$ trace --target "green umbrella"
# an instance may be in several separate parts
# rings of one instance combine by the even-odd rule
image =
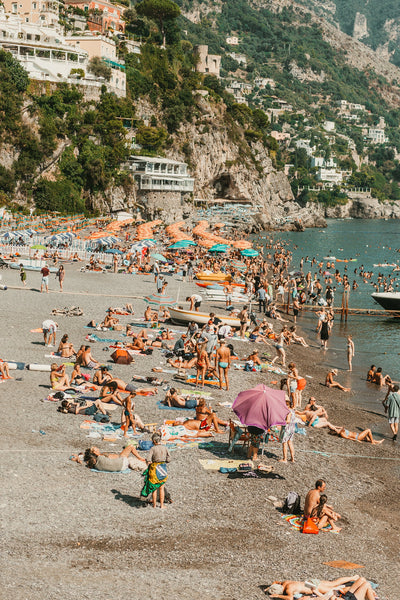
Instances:
[[[259,252],[255,250],[251,249],[246,249],[241,251],[242,256],[251,257],[255,257],[259,255]]]
[[[187,248],[191,246],[195,246],[197,244],[196,243],[190,240],[180,240],[172,245],[168,248],[169,250],[174,249],[182,249]]]
[[[154,259],[158,261],[163,263],[167,262],[167,259],[162,255],[158,253],[152,253],[151,256]]]

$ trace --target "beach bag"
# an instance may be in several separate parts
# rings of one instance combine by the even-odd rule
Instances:
[[[146,451],[150,450],[153,446],[153,442],[149,440],[139,440],[138,447],[138,449],[142,451]]]
[[[317,524],[316,524],[311,517],[306,517],[303,522],[301,532],[307,534],[318,534],[319,530]]]
[[[285,500],[281,511],[285,514],[301,514],[300,502],[300,498],[299,494],[293,491],[290,491],[287,496]]]
[[[127,350],[123,349],[117,349],[112,353],[111,357],[114,362],[115,363],[119,364],[130,365],[133,359],[132,357]]]
[[[156,475],[157,477],[160,481],[166,478],[168,474],[167,471],[167,464],[165,463],[161,463],[156,465]]]
[[[297,390],[302,391],[306,386],[307,382],[305,378],[299,378],[297,381]]]

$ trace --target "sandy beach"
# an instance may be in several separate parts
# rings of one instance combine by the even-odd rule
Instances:
[[[387,437],[380,446],[340,439],[320,430],[307,428],[306,435],[295,435],[296,464],[278,463],[283,451],[278,443],[267,444],[265,461],[281,479],[231,479],[228,475],[203,469],[198,459],[220,458],[227,446],[228,434],[216,435],[209,448],[188,447],[171,451],[168,486],[174,502],[163,511],[142,506],[139,497],[142,481],[140,474],[95,473],[70,461],[69,457],[95,443],[104,451],[121,451],[122,441],[91,440],[80,426],[85,417],[58,413],[56,403],[43,402],[49,391],[49,373],[13,370],[14,380],[0,384],[2,408],[1,434],[2,472],[2,596],[5,600],[108,599],[234,600],[266,598],[261,588],[277,579],[330,579],[350,575],[362,575],[378,584],[379,600],[398,600],[399,594],[396,574],[399,563],[399,533],[397,524],[400,492],[400,446],[391,441],[389,428],[380,400],[373,411],[350,404],[348,394],[321,386],[326,373],[314,335],[309,350],[298,346],[287,347],[287,361],[294,360],[302,376],[309,375],[303,398],[314,395],[327,410],[331,422],[356,432],[371,426],[377,438]],[[154,276],[93,273],[80,273],[78,264],[67,264],[63,293],[58,292],[58,283],[52,274],[49,294],[39,294],[40,274],[27,272],[27,289],[21,289],[18,271],[2,270],[2,280],[10,289],[0,292],[0,335],[1,359],[50,364],[41,334],[29,332],[51,316],[51,309],[78,305],[85,315],[78,317],[55,317],[59,325],[57,343],[65,332],[77,348],[91,331],[84,328],[91,319],[101,320],[108,306],[122,306],[130,300],[137,316],[142,316],[146,305],[140,297],[155,291]],[[342,516],[340,535],[325,532],[315,536],[306,536],[291,528],[268,497],[282,500],[290,490],[298,491],[302,500],[320,477],[326,479],[328,500]],[[238,391],[280,379],[280,375],[230,370],[231,390],[226,392],[208,388],[213,397],[211,403],[220,417],[229,419],[234,413],[217,403],[234,400]],[[164,395],[162,386],[157,397],[136,397],[136,410],[147,424],[193,412],[161,410],[155,405]],[[159,349],[150,356],[137,356],[132,366],[114,365],[111,372],[129,382],[133,374],[149,375],[152,368],[166,363]],[[193,283],[182,283],[168,276],[168,294],[182,299],[200,289]],[[111,360],[105,343],[91,343],[93,355],[102,363]],[[363,565],[363,569],[342,570],[323,563],[340,559]],[[234,347],[241,358],[249,352],[251,342],[233,341]],[[98,336],[123,340],[119,332],[102,333]],[[130,316],[120,317],[124,325],[132,321]],[[242,457],[239,445],[233,459]],[[351,377],[359,382],[361,374],[356,372]],[[275,354],[273,347],[266,347],[272,358]],[[172,374],[162,376],[172,383]]]

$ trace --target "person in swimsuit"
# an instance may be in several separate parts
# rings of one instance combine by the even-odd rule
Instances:
[[[336,369],[333,369],[327,374],[325,382],[326,387],[333,388],[337,388],[345,392],[348,392],[352,390],[350,388],[346,388],[337,382],[333,380],[333,376],[337,376],[338,372]]]
[[[355,347],[354,343],[352,339],[352,335],[348,335],[347,340],[347,351],[348,371],[352,372],[352,360],[354,356],[355,352]]]
[[[106,382],[102,388],[100,392],[100,400],[104,403],[108,403],[112,402],[118,405],[122,406],[123,402],[122,398],[118,392],[118,385],[116,381]]]
[[[175,388],[170,388],[165,397],[163,404],[172,407],[192,409],[197,407],[199,400],[195,398],[180,396]]]
[[[51,388],[54,390],[58,390],[62,391],[70,387],[70,382],[65,370],[65,365],[59,365],[56,363],[51,364],[50,380]]]
[[[90,346],[86,346],[81,358],[81,365],[86,367],[90,369],[99,368],[100,368],[100,364],[91,354],[91,348]]]
[[[349,431],[343,427],[337,427],[331,426],[330,429],[332,433],[337,435],[345,439],[347,439],[360,442],[364,441],[369,442],[374,445],[379,445],[385,441],[383,440],[378,441],[373,438],[371,430],[367,429],[363,431],[358,433]]]
[[[59,344],[58,350],[57,351],[60,355],[62,357],[66,358],[70,358],[75,355],[76,355],[76,352],[73,346],[73,344],[68,341],[68,334],[64,334]]]
[[[200,399],[196,409],[196,418],[187,420],[183,423],[180,421],[174,422],[174,425],[183,425],[186,429],[208,431],[213,426],[216,433],[224,433],[219,427],[219,425],[227,426],[229,423],[218,418],[211,407],[207,407],[204,399]]]
[[[229,379],[228,375],[231,362],[231,353],[229,348],[228,348],[224,339],[219,341],[219,347],[216,352],[215,359],[215,363],[216,369],[218,366],[219,388],[222,389],[223,382],[223,378],[224,376],[227,392],[229,389]]]
[[[201,376],[202,386],[200,387],[204,387],[204,382],[206,373],[210,366],[208,356],[206,350],[206,343],[198,344],[196,349],[197,353],[196,372],[196,380],[195,385],[198,386],[200,376]]]
[[[311,518],[317,523],[318,529],[322,530],[326,525],[330,525],[333,531],[338,532],[342,530],[336,526],[335,523],[340,517],[340,515],[332,510],[327,504],[327,497],[325,494],[321,494],[319,500],[319,504],[312,510],[311,514]]]
[[[325,594],[334,589],[354,581],[354,576],[350,577],[344,577],[331,581],[314,581],[311,583],[315,583],[315,587],[306,585],[306,582],[296,581],[281,581],[276,582],[269,587],[265,588],[264,592],[268,592],[270,598],[278,598],[282,600],[292,600],[300,595],[305,596],[311,596],[316,592],[320,594]],[[373,600],[373,598],[367,598],[367,600]]]
[[[284,344],[284,331],[282,330],[278,336],[276,343],[274,346],[277,353],[277,356],[272,360],[272,364],[275,364],[275,360],[276,362],[280,357],[282,362],[282,366],[285,367],[286,353],[285,355]]]
[[[367,382],[373,382],[375,376],[376,370],[376,366],[372,364],[367,374]]]

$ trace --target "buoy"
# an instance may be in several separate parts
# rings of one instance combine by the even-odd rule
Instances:
[[[47,364],[48,365],[30,363],[32,364],[26,364],[26,369],[33,371],[38,371],[51,372],[51,365]]]

